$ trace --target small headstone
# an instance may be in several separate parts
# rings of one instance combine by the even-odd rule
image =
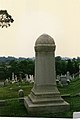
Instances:
[[[30,75],[30,83],[34,83],[34,80],[33,75]]]
[[[19,81],[22,82],[22,76],[23,75],[19,74]]]
[[[0,86],[3,87],[4,86],[4,82],[0,82]]]
[[[63,74],[60,78],[60,80],[62,85],[68,85],[66,76],[64,75]]]
[[[27,83],[29,80],[28,76],[29,75],[25,74],[26,80]]]
[[[24,97],[24,92],[21,88],[18,92],[19,97]]]
[[[9,80],[7,78],[4,82],[4,85],[8,85],[9,84]]]
[[[8,79],[4,80],[8,83],[9,80]]]
[[[57,85],[61,84],[60,83],[60,76],[58,74],[56,80]]]
[[[17,83],[17,75],[15,75],[15,80]]]
[[[66,75],[67,79],[70,79],[70,74],[68,70]]]
[[[24,97],[23,99],[24,95],[24,92],[21,88],[18,92],[19,100],[19,102],[23,103],[24,101]]]
[[[14,75],[14,73],[12,73],[12,81],[14,81],[15,80]]]

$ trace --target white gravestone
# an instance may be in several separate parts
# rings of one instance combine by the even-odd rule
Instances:
[[[29,81],[28,76],[29,75],[25,74],[26,80],[27,83]]]
[[[70,79],[70,74],[68,70],[66,75],[67,79]]]
[[[34,79],[32,74],[31,76],[30,83],[34,83]]]
[[[14,75],[14,73],[12,73],[12,81],[14,81],[15,80]]]
[[[70,83],[70,79],[71,79],[69,71],[67,71],[66,78],[67,78],[67,82]]]
[[[15,75],[15,79],[16,83],[18,80],[17,79],[17,75]]]

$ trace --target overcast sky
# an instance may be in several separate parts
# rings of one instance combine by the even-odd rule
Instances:
[[[25,57],[33,57],[35,56],[34,47],[36,39],[42,34],[45,33],[53,37],[56,45],[56,50],[55,52],[57,57],[59,55],[65,57],[75,57],[80,56],[80,0],[0,0],[0,9],[3,10],[7,10],[9,14],[13,16],[14,21],[9,28],[0,28],[0,56],[6,56]]]

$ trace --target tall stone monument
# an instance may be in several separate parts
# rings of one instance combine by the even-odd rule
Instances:
[[[55,43],[53,39],[53,38],[46,34],[44,34],[40,36],[37,40],[35,44],[35,78],[34,85],[31,91],[31,93],[27,96],[29,97],[24,98],[24,102],[25,106],[30,114],[35,114],[36,116],[36,114],[41,112],[48,113],[50,112],[51,113],[59,112],[69,110],[69,104],[62,99],[60,95],[60,93],[57,88],[56,82],[55,67]]]

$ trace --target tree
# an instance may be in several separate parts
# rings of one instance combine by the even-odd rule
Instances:
[[[72,74],[74,73],[74,71],[73,63],[70,58],[67,63],[67,71],[71,72],[69,73]]]

